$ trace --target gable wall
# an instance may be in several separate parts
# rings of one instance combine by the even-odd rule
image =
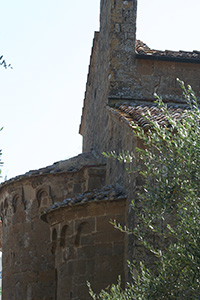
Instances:
[[[137,59],[136,62],[135,85],[134,86],[134,98],[140,100],[150,100],[154,99],[153,95],[155,92],[161,96],[165,101],[172,102],[179,102],[183,100],[182,91],[178,82],[177,83],[177,78],[185,82],[185,84],[190,84],[198,97],[200,97],[200,63],[193,63],[166,61],[155,60]]]

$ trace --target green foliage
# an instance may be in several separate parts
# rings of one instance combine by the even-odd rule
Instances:
[[[127,295],[125,290],[124,292],[121,287],[121,279],[119,276],[118,281],[119,282],[115,285],[113,284],[110,288],[106,290],[102,290],[99,295],[96,295],[92,290],[90,283],[88,283],[89,291],[89,293],[94,300],[102,299],[109,300],[125,300],[127,299]]]
[[[189,108],[185,110],[179,119],[173,118],[162,100],[158,96],[156,102],[168,122],[163,126],[151,121],[150,113],[146,117],[151,125],[147,132],[135,124],[134,132],[143,142],[145,146],[143,149],[137,149],[137,157],[129,153],[124,152],[119,155],[113,152],[105,156],[117,159],[121,162],[130,163],[137,159],[137,172],[143,179],[144,184],[133,205],[137,216],[137,221],[132,232],[138,239],[156,258],[155,263],[156,271],[152,272],[145,266],[145,262],[140,262],[139,266],[135,264],[129,266],[132,277],[132,282],[128,283],[126,289],[122,291],[119,284],[113,285],[109,291],[103,291],[97,296],[91,293],[92,299],[124,299],[141,300],[180,299],[195,300],[200,299],[200,188],[200,113],[196,97],[191,87],[185,87],[183,82],[179,81]],[[124,230],[119,224],[113,223],[117,228]],[[133,271],[137,267],[137,277]],[[152,236],[157,240],[153,242]]]

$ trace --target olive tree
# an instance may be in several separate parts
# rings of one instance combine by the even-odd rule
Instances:
[[[185,87],[184,83],[179,81],[187,104],[187,108],[178,119],[172,117],[167,107],[158,96],[156,102],[167,121],[164,126],[152,121],[150,113],[146,117],[150,125],[147,131],[137,125],[134,125],[134,133],[142,140],[145,147],[141,149],[137,149],[140,168],[136,171],[143,177],[143,188],[137,196],[137,203],[131,203],[136,213],[137,221],[133,230],[126,230],[114,222],[114,226],[120,230],[134,234],[140,242],[155,259],[155,272],[148,268],[144,260],[139,263],[129,263],[132,280],[126,284],[126,289],[121,289],[120,278],[118,284],[113,284],[108,290],[104,290],[97,296],[90,287],[90,294],[93,299],[111,299],[152,300],[191,299],[195,300],[200,299],[200,112],[197,99],[191,87]],[[108,153],[105,156],[125,162],[133,160],[130,153],[122,153],[124,154]],[[157,244],[153,243],[150,236],[156,236]]]

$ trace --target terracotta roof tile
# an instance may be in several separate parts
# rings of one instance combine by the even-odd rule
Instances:
[[[115,108],[107,107],[108,111],[113,114],[126,123],[127,123],[132,129],[135,123],[136,126],[136,124],[144,128],[144,129],[148,129],[151,127],[150,123],[145,116],[148,116],[150,119],[150,121],[156,122],[160,125],[164,126],[168,126],[170,124],[169,123],[166,117],[163,113],[161,109],[154,103],[148,104],[140,104],[142,105],[131,103],[133,104],[117,104],[116,103]],[[186,106],[187,105],[179,107],[178,105],[169,105],[168,107],[168,111],[171,116],[175,119],[179,119],[183,117],[184,115],[184,111],[190,107]]]
[[[34,170],[31,170],[25,173],[26,174],[19,175],[4,182],[0,183],[0,188],[4,186],[5,185],[18,181],[28,178],[38,176],[50,174],[56,174],[65,172],[73,173],[71,172],[76,172],[80,171],[83,167],[88,166],[92,166],[103,165],[104,163],[103,159],[96,154],[95,151],[91,151],[93,152],[88,152],[82,153],[76,156],[66,160],[56,162],[52,165],[42,168]]]
[[[60,208],[70,206],[83,204],[87,202],[91,202],[108,201],[112,201],[117,200],[126,199],[127,195],[125,193],[124,188],[117,184],[115,185],[107,185],[100,189],[96,189],[79,194],[74,197],[65,199],[61,202],[56,203],[44,210],[41,215],[43,220],[44,218],[45,220],[45,215],[52,211],[54,211]]]
[[[146,44],[139,40],[136,40],[136,54],[143,56],[146,55],[146,56],[157,57],[175,58],[180,59],[200,60],[200,51],[195,50],[191,52],[187,51],[174,51],[168,50],[162,51],[149,48]]]

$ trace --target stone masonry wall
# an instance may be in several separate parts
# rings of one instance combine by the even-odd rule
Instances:
[[[3,225],[2,227],[2,221],[0,221],[0,251],[2,251],[2,245],[3,235],[3,231],[2,233],[3,227],[2,229]]]
[[[16,180],[3,184],[0,190],[0,207],[3,224],[3,300],[20,300],[24,299],[31,300],[55,300],[55,288],[56,276],[54,261],[54,255],[52,251],[50,239],[50,230],[49,225],[45,223],[40,219],[40,215],[43,210],[57,202],[69,197],[71,197],[86,190],[103,186],[105,182],[105,170],[101,167],[93,166],[90,168],[86,167],[77,172],[63,172],[59,173],[34,176],[20,180]]]
[[[109,113],[109,118],[107,136],[107,142],[108,148],[112,151],[116,152],[118,154],[123,152],[121,151],[128,151],[134,155],[135,155],[135,152],[137,141],[132,129],[121,120],[117,118],[110,113]],[[123,164],[116,160],[112,159],[107,159],[107,163],[106,167],[107,169],[106,176],[106,180],[107,184],[116,183],[123,185],[125,189],[130,198],[133,197],[133,191],[134,187],[130,186],[130,182],[134,185],[134,176],[126,172],[126,168],[128,165]],[[134,169],[135,167],[135,159],[130,166]]]
[[[122,151],[129,151],[133,155],[133,159],[132,164],[125,164],[113,159],[107,159],[107,165],[106,180],[107,184],[116,183],[122,185],[125,189],[128,196],[127,199],[128,210],[127,219],[128,228],[132,228],[134,224],[134,219],[135,217],[130,205],[133,200],[135,203],[136,193],[137,177],[135,172],[136,170],[136,159],[135,161],[134,156],[136,153],[136,147],[140,146],[134,134],[132,129],[120,119],[116,118],[117,117],[109,113],[109,123],[107,135],[107,143],[110,151],[116,151],[117,154],[122,153]],[[133,235],[128,235],[128,244],[126,254],[126,260],[132,261],[136,259],[138,253],[136,253],[137,247],[135,243],[135,239]],[[126,168],[130,168],[134,171],[129,174],[126,170]]]
[[[183,100],[182,91],[176,79],[178,78],[186,83],[191,85],[197,96],[200,97],[200,64],[194,63],[181,62],[171,61],[165,61],[142,59],[136,59],[136,67],[134,89],[134,99],[141,100],[153,100],[154,98],[153,94],[156,92],[158,94],[166,101],[171,102],[179,102]]]
[[[83,136],[83,151],[88,151],[94,149],[100,152],[113,150],[107,142],[107,137],[109,129],[109,122],[108,115],[105,109],[106,105],[112,105],[118,102],[130,101],[141,103],[154,101],[154,92],[158,93],[166,102],[180,103],[183,102],[183,97],[182,92],[176,79],[178,78],[191,85],[200,99],[200,83],[199,79],[200,73],[200,62],[188,60],[182,54],[182,61],[166,55],[166,60],[164,61],[158,57],[153,57],[149,54],[142,58],[137,55],[135,50],[136,36],[136,17],[137,1],[133,0],[126,1],[118,0],[101,0],[100,32],[95,34],[94,42],[87,84],[82,118],[80,132]],[[118,139],[115,146],[115,150],[119,152],[118,145]]]
[[[53,299],[54,287],[54,268],[53,257],[50,250],[50,245],[48,237],[49,231],[48,226],[44,226],[39,218],[39,211],[44,206],[52,204],[52,198],[47,188],[40,184],[42,180],[38,180],[38,184],[32,185],[27,182],[22,184],[14,184],[1,192],[1,211],[3,222],[3,300],[18,299],[44,299],[48,300]],[[37,187],[40,187],[37,194],[36,191]]]
[[[48,223],[51,225],[51,232],[52,250],[55,255],[55,264],[57,276],[56,286],[57,294],[55,300],[71,299],[74,300],[87,300],[91,299],[88,292],[86,281],[90,282],[94,291],[98,292],[102,289],[115,282],[120,274],[122,275],[122,281],[124,285],[126,264],[125,257],[126,247],[125,245],[126,235],[117,230],[109,223],[111,219],[115,219],[124,225],[126,221],[126,201],[124,200],[93,202],[80,205],[70,206],[50,212],[47,216]]]
[[[84,104],[82,120],[80,132],[83,136],[83,152],[88,151],[92,148],[100,152],[108,150],[106,143],[106,138],[108,127],[108,116],[104,108],[108,102],[108,98],[114,95],[120,97],[124,97],[133,93],[132,85],[133,86],[132,76],[135,56],[135,50],[136,13],[137,1],[135,0],[124,1],[118,0],[102,0],[101,3],[100,26],[100,30],[99,34],[95,34],[95,38],[93,48],[88,79]]]

